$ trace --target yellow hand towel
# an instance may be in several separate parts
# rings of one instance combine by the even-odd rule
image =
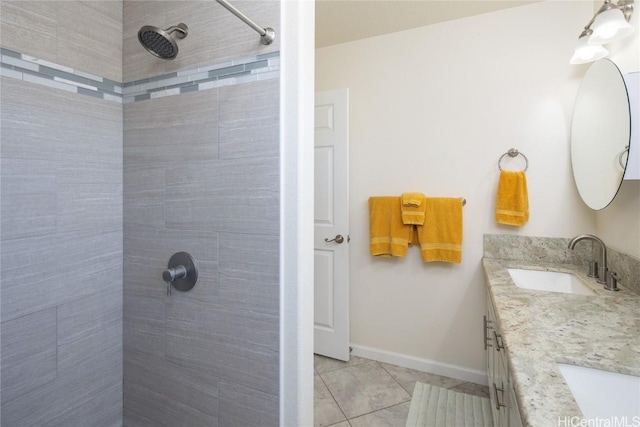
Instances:
[[[402,201],[402,220],[403,224],[408,224],[423,225],[425,217],[425,202],[424,204],[425,195],[421,193],[403,193],[401,197]]]
[[[421,249],[423,261],[428,262],[438,261],[460,263],[462,256],[463,222],[463,215],[462,210],[463,202],[463,198],[433,198],[427,197],[425,201],[426,206],[425,213],[425,225],[417,227],[418,239]]]
[[[411,244],[413,239],[413,225],[403,225],[401,217],[401,202],[398,196],[391,197],[369,197],[370,235],[370,254],[376,256],[405,256],[409,244]]]
[[[417,207],[421,206],[425,198],[425,195],[421,193],[402,193],[402,203],[403,207]]]
[[[513,171],[501,170],[497,192],[496,207],[496,212],[495,216],[498,223],[517,226],[522,226],[529,220],[529,208],[527,184],[526,176],[524,171]]]

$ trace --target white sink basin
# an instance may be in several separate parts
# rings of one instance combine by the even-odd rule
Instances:
[[[558,363],[560,370],[571,390],[577,403],[586,419],[606,419],[626,417],[629,423],[640,418],[640,377],[562,363]]]
[[[586,295],[594,295],[594,292],[585,284],[570,273],[521,269],[510,269],[508,271],[517,287],[527,289]]]

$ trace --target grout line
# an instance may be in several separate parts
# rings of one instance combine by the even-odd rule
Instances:
[[[330,389],[323,379],[320,374],[318,376],[329,393],[339,409],[343,416],[346,421],[348,422],[348,418],[344,412],[344,411],[337,401],[334,395],[331,391]],[[351,425],[350,422],[349,425]]]
[[[377,362],[374,360],[356,356],[350,356],[350,362],[346,362],[340,361],[338,362],[346,364],[344,366],[335,368],[328,371],[322,372],[322,374],[323,374],[351,367],[358,366],[358,365],[370,362]],[[351,358],[352,358],[355,357],[363,361],[353,364],[351,364]],[[317,357],[334,360],[325,356],[314,354],[315,357]],[[235,234],[245,234],[243,233],[232,233]],[[317,373],[320,374],[320,372]]]
[[[360,365],[371,362],[375,363],[379,367],[404,391],[406,392],[409,397],[409,399],[401,401],[385,407],[376,409],[366,413],[358,415],[354,417],[350,418],[347,417],[344,411],[338,402],[333,393],[322,377],[323,374],[317,374],[331,395],[340,410],[350,426],[351,426],[350,420],[374,413],[380,411],[394,407],[411,401],[412,397],[398,382],[386,369],[384,369],[378,361],[362,358],[360,358],[368,361],[352,365],[346,366],[330,371],[324,373],[336,372],[340,370]]]
[[[400,383],[393,374],[386,370],[382,364],[379,364],[379,365],[394,381],[397,384],[409,395],[410,399],[412,398],[412,392],[408,390],[401,384]],[[410,368],[405,368],[408,369]]]
[[[411,402],[411,400],[407,400],[407,401],[400,402],[389,406],[372,411],[352,418],[347,420],[347,421],[356,419],[364,416],[373,414],[377,412],[389,409],[398,406],[405,404],[408,402]]]

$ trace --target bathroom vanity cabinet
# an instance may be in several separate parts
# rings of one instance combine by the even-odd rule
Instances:
[[[489,294],[487,294],[487,307],[484,319],[484,341],[487,352],[487,370],[493,419],[495,427],[523,427],[509,369],[509,361],[502,332]]]
[[[609,292],[588,275],[588,269],[582,264],[575,264],[483,258],[483,266],[487,283],[487,303],[484,333],[486,339],[489,383],[495,427],[523,426],[542,427],[576,424],[585,425],[593,419],[609,419],[629,393],[613,386],[604,393],[602,387],[581,386],[598,404],[589,403],[589,414],[585,415],[558,365],[566,364],[640,377],[640,336],[637,319],[640,297],[622,284],[620,292]],[[594,294],[589,295],[522,288],[516,285],[509,269],[519,269],[568,273],[587,285]],[[633,408],[628,416],[636,416]]]

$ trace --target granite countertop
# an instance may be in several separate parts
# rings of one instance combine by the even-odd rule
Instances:
[[[567,264],[534,263],[524,261],[484,258],[483,263],[488,289],[502,330],[519,407],[524,425],[544,427],[562,425],[558,422],[582,414],[556,363],[561,362],[640,376],[640,296],[620,286],[621,292],[608,292],[592,278],[586,276],[586,266]],[[572,273],[590,286],[596,295],[580,295],[522,289],[515,286],[506,268],[521,268],[567,272]]]

